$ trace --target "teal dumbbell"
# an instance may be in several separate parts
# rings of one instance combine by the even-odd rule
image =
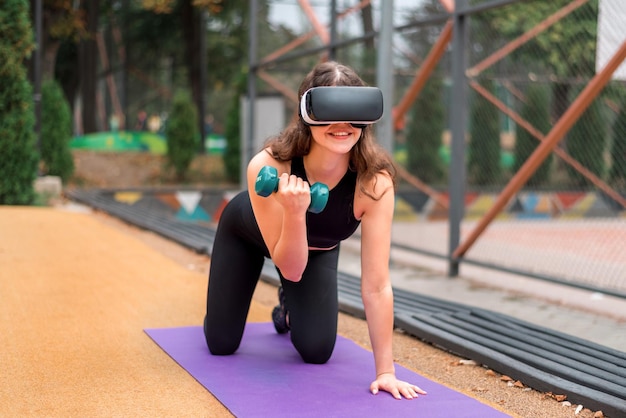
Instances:
[[[279,177],[276,168],[269,166],[265,166],[260,171],[255,182],[255,191],[259,196],[266,197],[278,190]],[[311,198],[311,202],[309,206],[308,211],[316,214],[322,212],[326,205],[329,197],[329,189],[325,184],[317,182],[310,187]]]

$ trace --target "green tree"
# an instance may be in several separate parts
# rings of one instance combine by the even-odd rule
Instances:
[[[98,20],[100,9],[100,0],[42,0],[43,16],[41,59],[41,75],[43,80],[53,80],[60,66],[64,74],[60,79],[68,102],[73,105],[76,93],[81,95],[82,121],[84,132],[94,132],[96,128],[96,115],[97,51],[95,35],[98,29]],[[30,0],[31,13],[34,13],[35,0]],[[59,59],[59,50],[65,45],[65,52]],[[71,60],[67,53],[69,51],[75,52]]]
[[[82,7],[75,7],[85,1],[77,2],[74,0],[43,0],[42,4],[44,17],[42,35],[43,39],[42,60],[42,74],[44,79],[52,79],[54,74],[55,64],[57,60],[57,53],[63,41],[67,40],[71,40],[75,42],[86,36],[86,23],[84,11]],[[30,0],[31,10],[34,10],[35,4],[35,0]]]
[[[113,75],[116,79],[127,128],[133,129],[134,116],[140,110],[146,110],[150,113],[159,113],[170,106],[173,92],[180,88],[188,89],[194,97],[194,101],[199,109],[202,92],[200,79],[203,72],[207,77],[207,90],[215,108],[208,111],[218,118],[225,114],[223,102],[230,99],[229,90],[232,74],[247,60],[247,0],[153,0],[104,2],[97,0],[44,0],[43,80],[55,78],[60,81],[70,106],[74,104],[78,95],[81,99],[84,132],[90,132],[97,129],[95,91],[99,77]],[[97,74],[97,57],[99,52],[96,37],[97,31],[102,35],[108,51],[109,66]],[[207,41],[207,68],[200,69],[200,39],[204,35]],[[200,13],[206,13],[208,18],[203,29],[200,24]]]
[[[70,179],[74,171],[74,164],[72,154],[70,148],[70,142],[72,138],[72,122],[71,111],[60,86],[56,81],[48,80],[42,84],[42,108],[41,131],[41,157],[45,165],[47,174],[59,176],[65,182]]]
[[[499,113],[498,109],[483,97],[476,94],[471,107],[469,154],[468,169],[468,178],[470,182],[476,185],[491,185],[496,184],[501,178],[501,172],[500,157],[501,153],[500,144]],[[493,94],[494,92],[494,86],[492,82],[488,82],[484,87]]]
[[[198,123],[198,115],[189,93],[185,90],[181,90],[176,93],[174,98],[170,115],[166,124],[165,133],[167,144],[167,161],[169,166],[174,169],[178,181],[185,179],[190,165],[197,151],[199,138]]]
[[[626,188],[626,98],[621,102],[621,107],[612,129],[612,138],[613,140],[610,153],[612,162],[609,177],[611,182],[622,187]]]
[[[82,128],[84,133],[90,133],[97,132],[98,126],[96,117],[97,111],[96,96],[97,98],[98,47],[96,38],[99,27],[99,14],[100,0],[91,0],[83,3],[84,10],[86,18],[86,25],[87,35],[80,40],[78,51],[79,70],[81,75],[80,94],[82,109]]]
[[[176,75],[178,87],[183,87],[190,91],[199,113],[202,107],[203,95],[201,79],[202,71],[207,75],[207,89],[217,98],[209,104],[214,104],[213,109],[208,106],[205,110],[219,118],[223,113],[223,101],[230,99],[221,93],[225,86],[231,86],[233,76],[247,59],[247,22],[248,4],[246,0],[142,0],[142,8],[151,12],[152,18],[141,10],[134,10],[133,14],[142,16],[142,20],[131,28],[133,35],[130,39],[134,44],[131,49],[142,56],[153,55],[150,59],[134,57],[135,62],[153,63],[168,59],[178,63],[183,63],[184,69]],[[201,68],[200,46],[202,37],[205,37],[207,68]],[[201,16],[204,12],[208,18],[205,28],[200,28]],[[150,31],[136,30],[138,26],[149,27]],[[199,115],[201,120],[207,115]],[[261,22],[264,16],[258,16]],[[155,51],[158,56],[154,57]]]
[[[0,11],[0,177],[0,204],[9,204],[16,205],[32,203],[34,197],[33,182],[37,175],[38,154],[36,148],[34,132],[34,120],[32,104],[32,88],[28,82],[24,61],[33,50],[33,34],[29,16],[28,0],[5,0]]]
[[[531,85],[528,89],[525,96],[526,99],[520,112],[520,116],[529,123],[537,130],[543,134],[547,134],[551,127],[548,95],[545,88],[539,85]],[[517,172],[535,150],[540,143],[540,141],[522,127],[518,125],[516,131],[516,139],[514,151],[515,156],[514,171]],[[545,184],[549,178],[551,165],[553,157],[551,153],[531,177],[528,181],[528,185],[535,186]]]
[[[569,105],[570,83],[566,80],[573,77],[590,77],[594,75],[595,67],[597,32],[598,0],[590,0],[566,17],[558,21],[519,48],[512,52],[509,58],[499,63],[497,68],[510,74],[522,71],[524,76],[529,72],[548,75],[556,80],[552,86],[552,117],[556,120],[562,115]],[[492,52],[495,46],[499,46],[524,34],[549,16],[571,3],[571,0],[554,0],[552,1],[528,1],[518,2],[473,16],[472,21],[476,29],[472,31],[472,36],[476,43],[482,44],[481,48],[477,47],[473,50],[482,50],[483,57],[478,56],[474,58],[481,59]]]
[[[573,126],[568,137],[567,148],[570,155],[590,171],[599,177],[602,178],[605,173],[605,164],[603,159],[603,155],[606,149],[608,132],[606,116],[604,112],[603,103],[600,98],[596,98]],[[591,183],[587,178],[573,168],[568,165],[567,170],[568,174],[573,184],[579,187],[587,186]]]
[[[427,183],[435,183],[443,181],[445,172],[439,153],[442,142],[442,134],[445,128],[446,118],[442,97],[443,85],[441,77],[436,75],[429,79],[412,108],[411,122],[407,131],[408,170]]]

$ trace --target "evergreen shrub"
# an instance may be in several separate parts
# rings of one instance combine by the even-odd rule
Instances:
[[[72,124],[71,111],[60,86],[55,80],[50,80],[43,83],[42,88],[42,111],[41,134],[41,157],[44,163],[46,173],[50,175],[59,176],[65,182],[70,179],[74,171],[74,163],[70,147],[70,142],[72,139]]]
[[[603,155],[607,146],[607,137],[608,133],[607,120],[602,103],[602,99],[598,96],[590,105],[573,126],[567,139],[567,152],[577,161],[591,172],[602,179],[607,170]],[[589,179],[570,166],[567,166],[567,172],[572,184],[577,187],[585,187],[591,184]]]
[[[620,110],[613,125],[612,134],[612,144],[610,153],[611,157],[611,167],[609,177],[613,184],[621,188],[626,189],[626,98],[622,102]]]
[[[443,83],[440,76],[434,76],[429,79],[412,108],[412,116],[407,132],[407,144],[408,170],[426,183],[441,183],[445,178],[444,164],[439,153],[442,143],[442,136],[446,122],[446,115],[442,100]]]
[[[470,124],[469,158],[468,165],[468,179],[471,184],[479,186],[496,184],[501,180],[502,172],[500,161],[501,152],[500,141],[499,110],[484,97],[477,94],[474,99],[471,107]],[[494,86],[492,82],[487,82],[484,88],[494,95]]]
[[[520,112],[520,116],[537,130],[544,135],[548,133],[551,127],[550,118],[550,107],[547,92],[544,87],[538,85],[534,85],[528,88],[525,97],[525,101]],[[514,151],[515,159],[513,168],[516,173],[535,150],[540,143],[540,139],[536,138],[524,128],[518,125],[516,129],[516,139]],[[528,185],[533,186],[537,186],[542,185],[548,182],[550,175],[550,171],[553,158],[551,153],[548,156],[528,181]]]
[[[32,183],[37,176],[38,156],[34,131],[34,118],[32,88],[28,81],[24,60],[29,57],[34,47],[32,27],[29,18],[29,2],[25,0],[5,0],[0,10],[0,204],[21,205],[33,203],[35,195]]]
[[[190,94],[186,91],[181,90],[176,93],[172,104],[172,108],[167,121],[165,129],[165,134],[167,142],[167,163],[169,167],[174,169],[178,181],[184,180],[187,176],[189,168],[195,156],[198,149],[199,134],[198,123],[198,114]]]

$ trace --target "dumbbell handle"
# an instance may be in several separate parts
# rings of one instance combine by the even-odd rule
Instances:
[[[258,173],[255,183],[255,192],[262,197],[266,197],[278,190],[279,177],[276,168],[271,166],[264,166]],[[314,213],[320,213],[325,208],[329,195],[329,189],[324,183],[315,183],[310,187],[311,199],[311,203],[307,211]]]

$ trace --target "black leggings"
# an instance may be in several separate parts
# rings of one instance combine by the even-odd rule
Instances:
[[[221,216],[214,242],[210,266],[206,316],[204,322],[204,332],[210,352],[215,355],[231,355],[238,349],[243,333],[252,297],[265,260],[269,255],[255,220],[247,191],[242,192],[229,202]],[[329,251],[310,251],[307,265],[300,282],[287,281],[278,270],[284,291],[286,308],[289,313],[291,341],[305,362],[319,364],[327,362],[331,355],[336,341],[338,308],[337,291],[337,269],[339,250],[338,246]]]

